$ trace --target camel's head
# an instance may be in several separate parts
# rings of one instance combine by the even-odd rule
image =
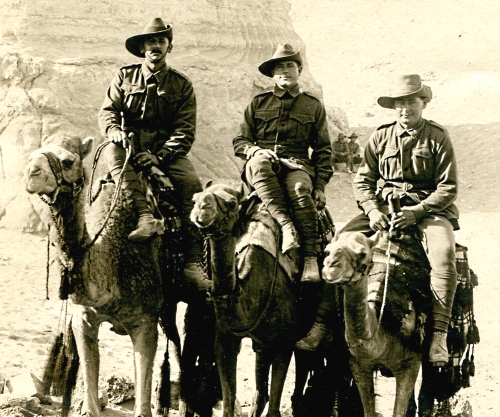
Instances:
[[[84,139],[78,138],[65,138],[57,143],[51,143],[32,152],[29,158],[28,164],[25,170],[26,188],[29,193],[43,195],[47,196],[50,200],[55,201],[59,191],[64,192],[73,192],[76,188],[82,189],[84,172],[82,162],[83,158],[91,152],[92,148],[93,138],[89,137]]]
[[[224,184],[218,184],[212,185],[209,183],[203,191],[195,194],[193,197],[194,203],[194,207],[191,213],[190,220],[200,228],[205,229],[213,225],[217,225],[222,223],[224,219],[230,217],[235,219],[238,212],[240,202],[243,196],[243,188],[236,189]]]
[[[364,272],[371,261],[373,247],[377,244],[379,237],[378,232],[373,238],[369,238],[358,232],[348,232],[342,233],[328,245],[325,250],[326,257],[325,258],[322,272],[323,278],[327,283],[349,283],[355,276],[357,272]],[[359,279],[362,274],[357,274]]]

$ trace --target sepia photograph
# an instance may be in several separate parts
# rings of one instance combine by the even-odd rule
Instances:
[[[500,329],[500,265],[500,133],[500,115],[495,101],[500,93],[499,1],[293,0],[124,0],[0,0],[0,416],[180,417],[500,417],[500,358],[495,341]]]

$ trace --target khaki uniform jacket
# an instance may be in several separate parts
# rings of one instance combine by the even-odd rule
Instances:
[[[125,66],[119,69],[112,81],[108,89],[98,117],[100,129],[103,135],[107,135],[111,130],[123,128],[138,131],[147,131],[153,139],[151,152],[163,158],[172,158],[176,155],[186,155],[190,150],[195,138],[196,120],[196,101],[192,83],[182,74],[166,66],[154,74],[158,80],[156,110],[155,117],[149,120],[145,120],[145,105],[147,89],[147,80],[153,75],[147,66],[139,63]],[[121,113],[123,112],[124,120],[122,120]]]
[[[458,210],[454,203],[457,197],[457,165],[451,141],[445,128],[432,121],[422,119],[420,125],[415,129],[409,132],[405,130],[396,122],[379,127],[371,136],[364,152],[364,161],[360,167],[353,181],[354,194],[359,206],[363,209],[366,215],[372,208],[379,208],[379,204],[390,192],[395,191],[401,195],[409,197],[415,204],[408,208],[414,211],[417,221],[429,214],[443,214],[449,219],[458,219]],[[379,179],[383,181],[382,187],[377,197],[377,183]]]
[[[322,103],[314,96],[306,92],[301,92],[298,86],[287,92],[276,87],[271,91],[265,92],[254,97],[244,114],[244,121],[241,125],[240,133],[233,140],[233,144],[235,155],[243,159],[250,159],[258,149],[270,149],[275,151],[280,158],[281,162],[292,169],[301,169],[307,172],[313,180],[314,187],[323,191],[333,174],[331,163],[332,150],[327,127],[326,112]]]

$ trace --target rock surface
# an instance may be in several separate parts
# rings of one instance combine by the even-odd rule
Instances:
[[[288,42],[298,49],[304,49],[305,45],[294,31],[290,16],[290,0],[250,0],[194,0],[189,2],[174,0],[167,3],[157,0],[141,3],[131,1],[101,0],[55,2],[48,0],[4,0],[0,6],[1,41],[0,46],[0,225],[27,231],[39,231],[44,228],[37,215],[38,204],[24,192],[21,180],[29,153],[38,148],[44,135],[51,137],[68,133],[94,137],[101,140],[97,125],[97,114],[109,83],[118,67],[139,60],[126,51],[124,43],[128,37],[140,33],[150,18],[159,16],[173,25],[173,51],[168,60],[169,65],[187,75],[193,81],[198,103],[197,138],[192,151],[192,158],[202,178],[238,178],[238,169],[232,153],[231,139],[237,133],[244,109],[252,97],[270,86],[270,79],[258,73],[257,66],[272,55],[278,43]],[[349,126],[343,110],[330,107],[329,116],[332,134]],[[306,64],[301,80],[304,88],[321,97],[322,91],[309,72]]]

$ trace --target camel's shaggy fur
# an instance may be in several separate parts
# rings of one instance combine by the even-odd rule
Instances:
[[[85,391],[82,414],[97,417],[100,413],[97,389],[99,363],[98,332],[100,323],[107,321],[126,330],[132,339],[135,361],[135,386],[136,398],[134,416],[151,416],[151,392],[153,363],[157,345],[157,326],[162,299],[160,267],[158,257],[159,237],[139,245],[131,243],[126,239],[137,221],[129,201],[119,198],[115,209],[102,233],[93,245],[89,244],[110,210],[110,201],[115,185],[106,186],[98,199],[86,213],[84,209],[85,191],[76,194],[71,191],[72,185],[85,176],[82,161],[91,151],[93,138],[64,137],[32,153],[26,170],[27,178],[27,192],[41,195],[53,200],[52,209],[57,227],[51,227],[51,239],[55,244],[63,269],[69,272],[70,282],[68,287],[69,297],[73,305],[73,329],[82,366]],[[47,151],[56,157],[60,164],[64,187],[57,193],[57,183],[54,172],[48,161]]]
[[[252,405],[251,416],[260,417],[268,400],[269,403],[268,417],[280,417],[280,401],[284,383],[294,344],[298,335],[297,302],[290,279],[280,266],[277,260],[261,247],[253,244],[248,245],[239,255],[245,258],[240,264],[250,266],[244,269],[245,279],[238,282],[237,276],[241,271],[237,270],[235,263],[235,255],[236,243],[240,235],[239,230],[247,233],[246,227],[237,227],[240,202],[243,196],[243,192],[221,184],[207,187],[203,192],[195,195],[195,206],[190,217],[210,239],[214,303],[217,323],[216,334],[216,357],[222,385],[224,409],[223,417],[234,417],[234,411],[236,388],[236,363],[242,337],[249,337],[253,340],[256,353],[256,391]],[[266,222],[272,226],[268,229],[271,234],[279,233],[276,222]],[[268,380],[271,366],[272,374],[270,396],[268,392]]]

